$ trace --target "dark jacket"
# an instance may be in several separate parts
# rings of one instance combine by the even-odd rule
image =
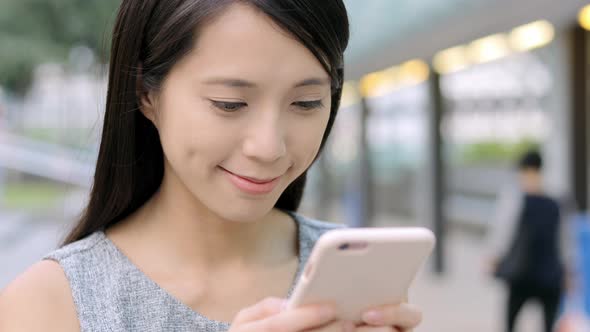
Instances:
[[[546,196],[525,194],[516,233],[512,242],[521,241],[521,243],[512,243],[511,248],[508,252],[508,256],[516,254],[521,255],[520,261],[521,267],[515,281],[524,282],[541,287],[561,287],[563,282],[564,268],[560,253],[560,215],[559,206],[555,200]],[[514,252],[520,246],[521,253]]]

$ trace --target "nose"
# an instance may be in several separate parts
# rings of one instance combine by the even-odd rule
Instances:
[[[247,136],[243,143],[242,149],[245,156],[266,163],[273,163],[286,155],[285,129],[281,122],[281,117],[273,114],[263,117],[258,117],[254,119]]]

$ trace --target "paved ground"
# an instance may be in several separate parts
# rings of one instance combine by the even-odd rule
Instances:
[[[432,260],[427,263],[417,277],[410,291],[410,301],[422,309],[424,314],[424,321],[415,332],[472,332],[504,332],[503,314],[505,297],[503,286],[484,272],[482,260],[484,256],[484,238],[482,232],[476,232],[471,228],[462,227],[448,232],[446,244],[446,269],[444,275],[437,275],[433,273]],[[543,331],[541,323],[542,318],[540,308],[534,303],[529,303],[524,308],[522,313],[517,322],[517,332],[538,332]],[[405,226],[411,222],[390,218],[378,218],[377,226]]]
[[[503,286],[483,273],[481,261],[481,240],[471,235],[450,233],[448,251],[448,273],[443,276],[436,276],[431,273],[431,265],[426,266],[416,281],[410,294],[410,300],[423,309],[424,313],[424,322],[416,332],[453,331],[503,332],[503,304],[505,296]],[[518,321],[518,332],[542,332],[540,309],[535,303],[528,303]]]

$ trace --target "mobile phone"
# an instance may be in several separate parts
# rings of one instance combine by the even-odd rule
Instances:
[[[287,309],[315,303],[333,303],[337,309],[337,318],[360,323],[362,313],[369,308],[381,305],[403,303],[407,298],[409,288],[417,273],[432,251],[435,241],[435,235],[428,229],[416,227],[401,227],[397,228],[357,228],[332,230],[323,234],[316,243],[300,277],[287,304]]]

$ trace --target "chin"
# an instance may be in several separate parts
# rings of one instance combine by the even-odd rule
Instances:
[[[221,207],[218,211],[218,215],[222,218],[229,221],[236,222],[246,223],[259,221],[270,213],[274,207],[274,203],[272,204],[268,204],[265,202],[258,201],[260,202],[251,202],[251,204],[236,204],[230,205],[226,207]]]

